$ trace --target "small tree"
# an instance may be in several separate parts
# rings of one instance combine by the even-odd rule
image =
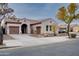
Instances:
[[[56,36],[56,25],[54,23],[52,26],[52,31],[54,32],[54,36]]]
[[[8,4],[6,3],[0,3],[0,18],[1,24],[2,22],[5,17],[6,15],[7,17],[7,14],[14,12],[14,10],[10,8],[8,8]],[[3,25],[1,25],[0,28],[0,45],[4,44],[3,43]]]
[[[78,19],[79,17],[79,13],[77,13],[78,7],[78,5],[74,3],[70,3],[72,4],[69,4],[67,8],[63,7],[59,8],[58,12],[57,13],[57,18],[63,21],[67,24],[67,33],[69,37],[69,32],[70,28],[69,30],[71,22],[74,20]]]

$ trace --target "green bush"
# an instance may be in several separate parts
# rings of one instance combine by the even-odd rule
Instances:
[[[76,38],[76,34],[70,34],[70,38]]]

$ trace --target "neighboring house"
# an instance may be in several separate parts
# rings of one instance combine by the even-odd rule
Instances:
[[[75,24],[74,26],[73,24],[73,32],[79,32],[79,25]]]
[[[58,33],[66,33],[67,31],[67,25],[65,24],[59,24],[58,27]]]
[[[67,24],[59,24],[58,27],[58,32],[60,33],[61,32],[66,33],[67,31]],[[71,24],[70,27],[70,32],[79,32],[79,25],[75,24]]]

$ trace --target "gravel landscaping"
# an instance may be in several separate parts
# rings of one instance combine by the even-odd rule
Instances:
[[[6,40],[14,40],[14,38],[9,35],[3,35],[3,39]]]

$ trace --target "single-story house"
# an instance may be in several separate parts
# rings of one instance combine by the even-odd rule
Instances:
[[[43,20],[38,21],[40,20],[35,20],[25,19],[27,18],[20,19],[15,17],[11,17],[9,18],[4,18],[6,19],[5,22],[4,31],[2,31],[6,34],[44,34],[53,33],[53,28],[52,30],[53,27],[51,26],[55,25],[56,26],[57,25],[55,21],[54,22],[52,18],[48,18]],[[57,31],[56,30],[56,32],[57,32]]]
[[[68,31],[73,32],[79,32],[79,25],[77,24],[71,24],[70,26],[70,30]],[[58,27],[58,32],[64,31],[62,32],[67,32],[67,24],[59,24]]]
[[[49,18],[41,20],[34,20],[23,18],[24,19],[17,18],[13,16],[12,17],[6,18],[5,19],[5,23],[4,21],[5,25],[3,28],[3,33],[8,34],[51,34],[55,33],[58,34],[60,30],[67,30],[67,25],[65,24],[66,25],[61,25],[57,24],[57,22],[51,18]],[[69,27],[73,30],[72,31],[76,32],[74,31],[79,32],[79,26],[77,25],[73,25],[75,26],[71,26]]]

